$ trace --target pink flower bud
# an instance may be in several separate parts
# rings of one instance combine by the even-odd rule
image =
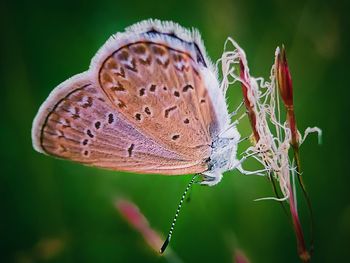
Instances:
[[[284,46],[282,46],[282,49],[277,48],[275,65],[277,85],[279,89],[280,94],[284,104],[287,110],[287,119],[291,132],[291,144],[296,152],[299,146],[298,134],[295,115],[294,111],[293,94],[293,89],[291,75],[290,73],[286,56],[286,52]]]
[[[279,91],[283,101],[286,108],[293,108],[293,90],[292,81],[287,61],[286,56],[286,52],[284,46],[282,46],[281,52],[278,48],[276,58],[276,72]]]

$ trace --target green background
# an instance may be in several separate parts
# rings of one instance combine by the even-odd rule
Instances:
[[[185,27],[197,27],[201,32],[209,54],[214,61],[220,56],[226,36],[232,36],[246,50],[252,75],[268,77],[276,46],[285,43],[294,84],[296,110],[298,126],[302,132],[309,125],[323,128],[323,144],[318,147],[316,136],[311,136],[302,147],[301,154],[305,182],[313,203],[315,218],[315,245],[314,262],[344,262],[350,259],[350,225],[349,122],[348,51],[349,47],[348,8],[345,1],[243,1],[192,1],[186,0],[170,1],[102,1],[76,2],[66,1],[2,1],[0,5],[1,49],[1,94],[0,98],[1,120],[0,124],[1,162],[0,192],[1,196],[0,224],[1,262],[166,262],[165,257],[160,257],[146,246],[141,236],[124,221],[114,207],[114,200],[121,195],[137,204],[155,229],[166,234],[180,197],[190,177],[167,177],[156,175],[138,175],[100,170],[48,157],[32,150],[30,131],[32,121],[40,105],[55,86],[72,75],[86,70],[93,55],[110,35],[136,22],[150,17],[177,21]],[[184,206],[172,242],[172,248],[184,262],[232,262],[232,252],[236,246],[242,249],[252,262],[298,262],[294,234],[278,203],[273,201],[253,202],[255,198],[272,196],[271,186],[265,178],[241,175],[236,171],[226,173],[222,182],[213,188],[195,186],[192,192],[192,201]],[[45,240],[56,240],[56,252],[45,254]],[[230,94],[229,102],[231,109],[240,102],[240,92]],[[243,135],[249,135],[249,125],[244,122],[240,128]],[[308,222],[307,211],[300,210],[305,227]]]

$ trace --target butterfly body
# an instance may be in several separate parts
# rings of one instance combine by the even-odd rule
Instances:
[[[221,180],[222,173],[233,168],[237,164],[236,151],[240,136],[235,126],[231,124],[225,100],[225,94],[221,89],[213,66],[205,52],[204,46],[197,31],[189,31],[171,22],[162,22],[155,20],[149,20],[137,24],[129,28],[123,33],[118,33],[110,38],[93,59],[89,70],[75,76],[59,85],[42,105],[33,123],[32,134],[34,148],[43,153],[93,166],[109,169],[142,173],[154,173],[172,175],[199,173],[205,176],[204,184],[214,185]]]

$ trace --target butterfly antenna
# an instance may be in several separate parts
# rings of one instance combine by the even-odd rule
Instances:
[[[193,176],[193,177],[187,186],[182,196],[176,211],[174,218],[172,222],[171,227],[167,236],[167,237],[160,250],[160,253],[163,254],[170,242],[172,236],[176,221],[182,206],[184,200],[189,189],[190,189],[194,182],[197,176],[197,174]]]

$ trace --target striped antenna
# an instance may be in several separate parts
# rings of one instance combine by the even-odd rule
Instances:
[[[193,177],[187,186],[181,198],[180,202],[178,206],[170,229],[167,237],[165,241],[160,250],[160,252],[162,255],[169,244],[172,236],[175,224],[181,208],[184,200],[188,191],[191,187],[195,180],[197,176],[197,174],[193,176]]]

